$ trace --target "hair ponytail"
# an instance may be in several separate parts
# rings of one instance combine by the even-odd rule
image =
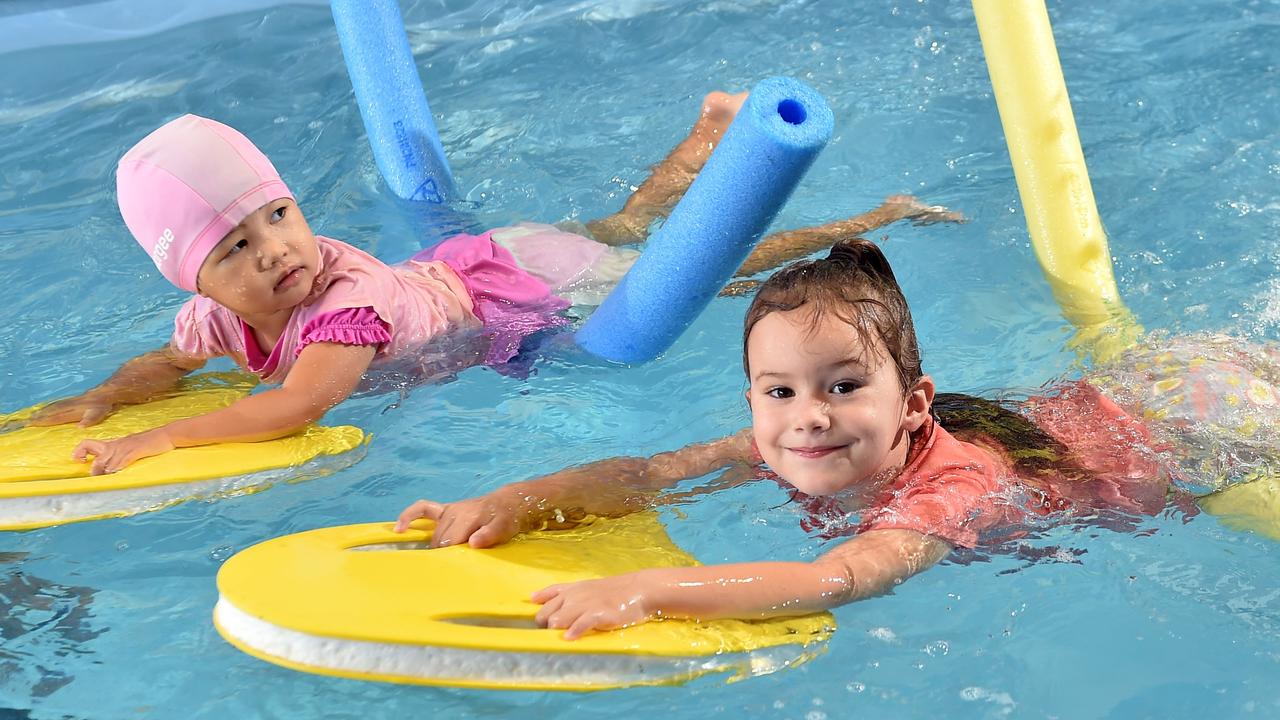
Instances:
[[[861,237],[856,237],[851,239],[842,240],[834,244],[828,254],[827,260],[835,265],[849,266],[873,278],[897,285],[896,278],[887,259],[878,245]]]

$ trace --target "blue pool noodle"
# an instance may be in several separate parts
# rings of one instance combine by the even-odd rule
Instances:
[[[740,267],[833,132],[833,114],[822,96],[802,82],[788,77],[766,78],[755,87],[697,178],[663,225],[649,241],[634,266],[576,334],[577,344],[595,355],[618,362],[637,363],[653,359],[670,347]]]
[[[331,0],[330,4],[346,64],[376,163],[386,182],[400,198],[444,205],[455,193],[453,181],[410,48],[397,0]]]

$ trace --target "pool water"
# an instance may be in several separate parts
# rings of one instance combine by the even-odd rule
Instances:
[[[1226,527],[1212,516],[1170,512],[1129,531],[1062,525],[1012,551],[959,554],[887,595],[836,610],[840,629],[823,654],[802,667],[736,683],[705,677],[686,686],[581,694],[471,691],[389,685],[311,676],[261,663],[223,642],[209,623],[219,563],[255,541],[321,526],[388,519],[419,496],[451,501],[572,464],[619,454],[647,454],[734,432],[747,422],[738,344],[746,299],[717,300],[661,360],[636,368],[615,367],[568,348],[552,348],[524,381],[473,368],[446,384],[344,402],[326,422],[359,424],[374,435],[367,457],[344,471],[246,496],[194,503],[129,518],[0,536],[0,718],[626,717],[660,711],[668,718],[1025,717],[1280,717],[1280,568],[1275,541]],[[480,226],[611,213],[693,121],[706,91],[747,88],[770,74],[800,77],[824,94],[835,112],[837,132],[773,227],[790,229],[871,209],[886,195],[907,192],[966,213],[966,226],[895,227],[878,233],[913,306],[926,366],[944,390],[979,392],[1036,387],[1073,369],[1066,328],[1033,259],[970,6],[929,0],[860,5],[816,1],[582,0],[558,3],[445,0],[403,3],[411,41],[465,206]],[[113,198],[113,163],[136,139],[183,111],[216,117],[243,130],[274,159],[317,232],[345,239],[391,262],[409,256],[425,235],[419,215],[380,184],[326,7],[309,3],[249,11],[112,42],[23,49],[0,55],[0,307],[0,411],[86,390],[130,357],[164,343],[182,294],[165,284],[123,228]],[[1280,340],[1280,70],[1280,9],[1265,0],[1179,0],[1168,3],[1053,3],[1056,38],[1123,296],[1149,329],[1229,331],[1258,340]],[[780,489],[758,483],[665,512],[672,537],[705,562],[816,557],[827,545],[802,533]]]

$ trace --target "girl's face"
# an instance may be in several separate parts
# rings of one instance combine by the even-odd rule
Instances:
[[[747,397],[752,413],[754,439],[765,462],[781,477],[807,495],[829,495],[889,474],[905,464],[912,434],[925,422],[933,396],[933,381],[925,375],[906,394],[901,389],[894,365],[879,342],[874,348],[863,348],[855,329],[835,316],[823,314],[814,326],[810,311],[804,308],[767,314],[754,325],[746,345],[751,376]]]
[[[291,310],[302,302],[310,292],[318,271],[319,253],[314,236],[296,204],[290,199],[279,199],[266,204],[254,212],[224,237],[203,262],[197,277],[199,292],[246,319]]]

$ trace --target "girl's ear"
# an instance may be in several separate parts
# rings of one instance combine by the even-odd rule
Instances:
[[[909,432],[915,432],[924,424],[929,415],[936,389],[932,378],[928,375],[924,375],[915,382],[905,398],[905,409],[903,427]]]

